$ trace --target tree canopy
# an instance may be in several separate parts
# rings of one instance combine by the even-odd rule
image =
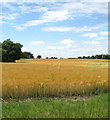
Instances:
[[[37,58],[39,59],[43,56],[40,55],[38,55]]]
[[[22,54],[21,58],[26,58],[27,59],[34,58],[33,54],[30,53],[32,52],[22,52]]]
[[[21,58],[21,54],[22,54],[21,48],[24,46],[19,43],[15,43],[13,42],[9,39],[6,40],[2,42],[4,43],[1,43],[2,47],[1,49],[2,53],[2,61],[5,62],[15,62],[15,60],[17,60]]]
[[[6,40],[1,43],[0,41],[0,61],[5,62],[15,62],[15,60],[17,60],[21,58],[27,58],[25,59],[34,58],[33,54],[30,53],[32,52],[25,52],[27,51],[23,52],[22,53],[21,48],[24,46],[19,43],[15,43],[9,39]]]

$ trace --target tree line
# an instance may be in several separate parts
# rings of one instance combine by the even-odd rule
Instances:
[[[87,56],[81,56],[83,57],[79,56],[78,59],[110,59],[110,55],[108,54],[99,54],[101,55],[97,55]]]
[[[9,39],[6,40],[1,43],[0,41],[0,63],[1,61],[4,62],[15,62],[15,60],[19,60],[21,58],[27,59],[34,58],[33,54],[30,52],[24,51],[26,52],[22,52],[21,47],[22,49],[23,45],[19,43],[15,43]],[[82,56],[79,56],[78,59],[110,59],[110,55],[106,54],[102,54],[100,55],[85,56],[80,57]],[[59,59],[56,57],[49,57],[51,58],[46,57],[46,59]],[[38,55],[37,58],[40,59],[41,57],[41,55]],[[70,59],[77,59],[75,58],[67,58]],[[62,59],[64,58],[59,58]]]

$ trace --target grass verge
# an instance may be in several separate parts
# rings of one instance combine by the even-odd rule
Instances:
[[[48,98],[39,99],[41,98],[36,99],[28,100],[30,101],[13,102],[13,101],[9,103],[3,104],[2,109],[2,118],[107,118],[108,116],[108,94],[100,94],[102,95],[95,96],[88,99],[75,100],[71,99],[63,98],[58,98],[54,99]]]

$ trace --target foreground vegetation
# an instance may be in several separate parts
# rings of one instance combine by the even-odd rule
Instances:
[[[81,98],[75,101],[74,98],[58,98],[54,99],[48,98],[44,98],[40,99],[40,98],[24,101],[15,102],[17,101],[13,99],[12,100],[10,103],[7,103],[3,104],[2,108],[3,118],[107,118],[108,116],[108,94],[101,94],[101,95],[93,97],[91,97],[87,99],[81,99]]]

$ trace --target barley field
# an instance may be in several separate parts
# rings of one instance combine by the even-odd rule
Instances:
[[[53,97],[72,96],[89,96],[92,94],[98,94],[103,92],[106,93],[108,89],[108,61],[106,60],[99,60],[85,59],[87,60],[81,59],[29,59],[27,60],[23,59],[21,60],[17,60],[16,63],[1,63],[2,65],[2,95],[3,99],[14,98],[21,98],[38,97],[38,96],[45,97]]]

